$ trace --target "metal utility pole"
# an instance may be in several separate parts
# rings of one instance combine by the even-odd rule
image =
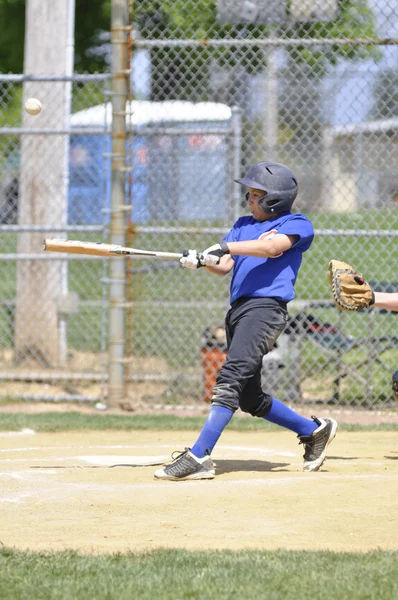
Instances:
[[[128,68],[129,13],[129,0],[112,0],[111,27],[112,62],[112,124],[111,133],[112,137],[111,152],[111,201],[110,244],[126,245],[127,222],[125,201],[126,179],[126,107],[129,77]],[[108,378],[108,403],[111,408],[117,407],[125,395],[125,332],[126,310],[126,261],[119,258],[110,259],[109,317]]]
[[[29,115],[22,109],[21,162],[19,180],[19,226],[53,226],[59,233],[59,227],[67,224],[68,155],[69,141],[65,134],[57,134],[57,130],[68,129],[71,103],[71,77],[73,73],[74,51],[74,23],[75,5],[74,0],[27,0],[24,57],[23,103],[29,97],[37,97],[43,105],[42,112],[34,117]],[[41,261],[25,259],[17,262],[17,286],[15,324],[15,358],[20,363],[33,361],[43,366],[64,366],[66,359],[66,319],[60,315],[59,308],[63,298],[67,293],[67,270],[66,261]],[[18,253],[22,255],[37,254],[41,252],[43,234],[20,231],[18,235]],[[52,130],[52,134],[45,134],[44,130]],[[46,76],[54,78],[46,81]],[[47,235],[51,237],[50,228]],[[58,80],[52,75],[57,74]]]

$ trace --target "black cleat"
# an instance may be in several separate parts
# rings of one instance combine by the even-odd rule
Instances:
[[[305,448],[304,458],[303,471],[317,471],[321,467],[325,460],[326,456],[326,450],[329,444],[335,437],[338,425],[335,420],[326,418],[324,419],[313,417],[311,418],[318,424],[318,428],[314,430],[311,436],[298,436],[300,440],[299,444],[304,444]]]
[[[183,480],[213,479],[215,476],[215,466],[209,455],[201,459],[200,459],[193,455],[188,447],[182,452],[176,452],[172,454],[173,462],[162,468],[157,470],[154,474],[155,478],[159,479],[176,481]]]

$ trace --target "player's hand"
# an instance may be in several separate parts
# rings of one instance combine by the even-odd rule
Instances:
[[[200,254],[200,261],[203,266],[214,266],[219,264],[222,257],[223,256],[230,253],[227,242],[222,241],[222,242],[215,244],[211,246],[205,250]]]
[[[183,267],[195,270],[202,267],[203,265],[200,260],[200,256],[197,250],[189,250],[187,249],[183,251],[183,255],[180,259],[180,263]]]

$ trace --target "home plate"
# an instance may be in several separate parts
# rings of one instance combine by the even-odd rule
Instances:
[[[124,466],[149,466],[162,464],[170,460],[170,456],[132,456],[98,455],[96,456],[79,456],[75,458],[81,461],[97,466],[105,466],[109,467]]]

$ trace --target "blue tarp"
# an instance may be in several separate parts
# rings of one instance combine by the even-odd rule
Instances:
[[[198,135],[197,131],[213,123],[172,124],[182,127],[185,135],[178,136],[164,135],[132,136],[132,146],[127,146],[127,154],[133,167],[132,173],[126,175],[126,203],[132,203],[132,221],[138,223],[163,220],[204,220],[225,218],[228,210],[228,194],[231,178],[230,157],[226,135]],[[70,169],[68,215],[69,224],[97,224],[108,221],[110,204],[111,190],[110,135],[77,134],[70,137]],[[229,123],[225,122],[216,125],[228,127]],[[189,129],[196,130],[191,136]]]

